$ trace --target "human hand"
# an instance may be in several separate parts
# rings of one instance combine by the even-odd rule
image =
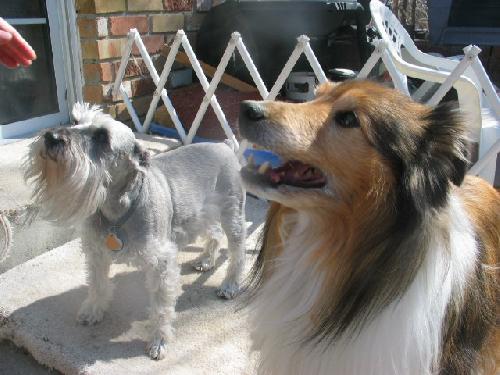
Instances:
[[[20,65],[27,67],[31,65],[32,61],[36,59],[36,54],[32,48],[11,25],[7,23],[4,19],[0,17],[0,63],[10,68],[15,68]]]

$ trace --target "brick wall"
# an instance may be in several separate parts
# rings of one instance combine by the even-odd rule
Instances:
[[[119,67],[122,47],[127,41],[126,35],[130,28],[137,28],[160,74],[165,59],[158,55],[161,47],[172,39],[178,29],[183,28],[194,47],[195,34],[199,26],[202,15],[193,11],[193,0],[76,0],[77,20],[81,43],[84,81],[83,94],[85,101],[102,104],[103,108],[113,116],[122,121],[128,121],[130,117],[123,102],[116,97],[112,96],[110,91]],[[125,75],[124,84],[139,115],[143,115],[147,112],[154,86],[136,47],[133,51],[134,57],[129,60]]]

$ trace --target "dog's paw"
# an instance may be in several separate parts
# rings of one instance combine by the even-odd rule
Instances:
[[[198,271],[205,272],[211,270],[214,266],[213,262],[209,261],[211,260],[207,258],[201,258],[203,259],[198,259],[193,262],[192,265],[194,269]]]
[[[166,351],[166,346],[165,339],[161,337],[162,338],[154,338],[149,344],[147,348],[147,352],[148,352],[151,359],[157,360],[161,360],[165,357]]]
[[[224,281],[222,285],[217,290],[217,295],[222,298],[227,299],[233,299],[239,292],[239,285],[240,284],[235,281]]]
[[[80,324],[85,325],[94,325],[102,321],[105,313],[105,309],[98,305],[89,303],[88,302],[84,302],[81,307],[79,311],[77,316],[77,320]]]

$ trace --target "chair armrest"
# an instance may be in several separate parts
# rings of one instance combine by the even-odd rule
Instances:
[[[394,63],[400,71],[403,74],[411,77],[433,82],[440,83],[444,82],[449,75],[449,71],[442,71],[434,69],[427,67],[418,66],[407,62],[402,59],[396,55],[390,55]],[[454,86],[468,86],[475,89],[479,96],[479,90],[472,79],[463,75],[454,83],[453,87]]]
[[[407,51],[410,55],[413,58],[417,61],[423,64],[447,71],[451,71],[458,65],[459,61],[453,60],[447,58],[435,56],[425,53],[419,50],[412,42],[410,45],[403,44],[403,46]]]

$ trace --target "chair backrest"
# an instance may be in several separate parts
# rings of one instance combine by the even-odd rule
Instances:
[[[388,46],[392,53],[394,53],[402,57],[401,48],[403,47],[409,50],[413,50],[417,48],[410,36],[390,9],[385,6],[384,4],[377,0],[371,0],[370,5],[371,15],[377,29],[381,35],[381,39],[387,42]]]
[[[394,14],[391,10],[378,0],[370,0],[370,7],[372,19],[378,31],[381,35],[381,39],[387,42],[391,54],[397,55],[403,60],[410,63],[442,71],[451,71],[455,68],[459,61],[448,58],[434,56],[422,52],[418,49],[413,40]],[[481,89],[481,85],[474,71],[470,67],[462,74],[474,82],[475,86]]]

